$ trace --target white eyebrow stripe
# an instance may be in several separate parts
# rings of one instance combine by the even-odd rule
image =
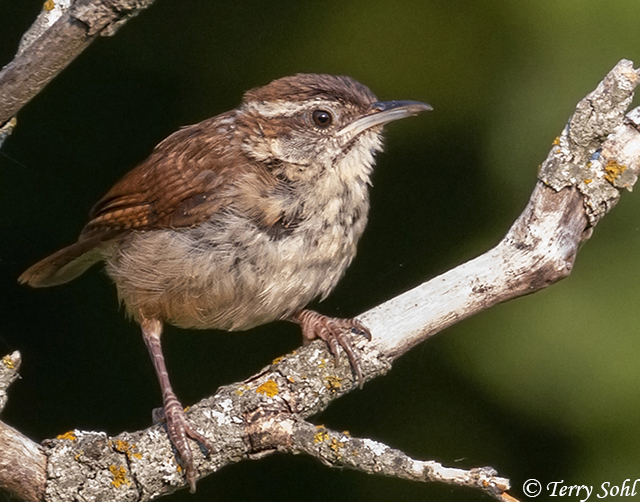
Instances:
[[[248,111],[254,112],[267,118],[280,117],[290,117],[309,109],[321,105],[325,107],[332,108],[331,104],[325,100],[317,99],[317,100],[301,102],[281,101],[255,101],[244,104],[244,109]]]

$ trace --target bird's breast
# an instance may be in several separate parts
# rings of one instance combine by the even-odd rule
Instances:
[[[365,185],[335,192],[333,197],[310,197],[304,203],[304,214],[297,220],[281,228],[264,228],[242,213],[225,212],[194,228],[157,230],[129,234],[107,260],[107,273],[114,279],[121,299],[132,316],[158,317],[175,325],[188,328],[242,330],[288,316],[318,297],[325,298],[336,285],[355,256],[357,243],[366,225],[368,209],[368,194]]]

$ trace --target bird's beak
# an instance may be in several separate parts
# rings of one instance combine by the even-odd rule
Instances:
[[[342,136],[347,135],[353,137],[370,128],[379,125],[383,125],[389,122],[397,120],[434,109],[428,104],[416,101],[394,101],[376,102],[371,105],[371,112],[344,127],[337,133]]]

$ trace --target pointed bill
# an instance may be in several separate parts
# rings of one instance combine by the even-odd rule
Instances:
[[[371,112],[346,126],[337,133],[341,136],[347,135],[355,136],[372,127],[418,114],[433,109],[429,104],[416,101],[394,101],[378,102],[371,104]]]

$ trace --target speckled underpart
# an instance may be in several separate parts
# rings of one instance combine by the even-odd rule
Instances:
[[[107,272],[115,281],[121,299],[132,316],[158,317],[172,324],[187,328],[215,328],[227,330],[244,330],[269,321],[288,317],[317,297],[326,297],[335,286],[355,256],[357,243],[366,226],[368,209],[368,181],[373,162],[373,152],[381,147],[378,133],[369,133],[366,138],[355,145],[335,168],[341,172],[325,171],[315,179],[293,186],[289,195],[291,202],[283,205],[295,207],[295,217],[288,228],[263,227],[234,206],[196,227],[177,230],[154,230],[133,232],[123,237],[119,246],[106,249]]]

